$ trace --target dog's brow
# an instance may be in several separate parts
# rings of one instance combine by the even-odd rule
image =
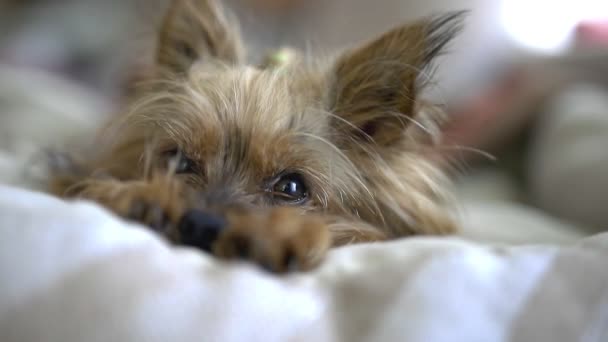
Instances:
[[[250,148],[250,140],[244,130],[235,124],[231,124],[227,130],[228,134],[225,135],[223,143],[224,163],[224,168],[227,172],[228,169],[236,170],[248,156]]]

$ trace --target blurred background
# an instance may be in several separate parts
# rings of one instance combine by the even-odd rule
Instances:
[[[481,203],[506,203],[594,232],[608,228],[608,210],[603,209],[608,200],[608,0],[223,0],[238,16],[253,59],[259,58],[267,49],[287,45],[321,53],[349,46],[372,37],[400,23],[443,11],[467,9],[471,11],[464,32],[450,47],[449,54],[443,57],[436,74],[436,84],[429,88],[426,96],[446,107],[452,119],[445,129],[445,139],[441,152],[452,160],[457,178],[456,193],[461,199]],[[168,0],[0,0],[0,144],[4,149],[4,166],[10,163],[9,156],[24,155],[37,146],[54,143],[53,135],[75,136],[81,135],[119,107],[138,73],[150,60],[155,34]]]

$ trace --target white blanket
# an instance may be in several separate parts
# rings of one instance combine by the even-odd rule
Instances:
[[[86,203],[67,203],[41,194],[0,186],[0,342],[46,341],[50,342],[103,341],[457,341],[469,342],[508,341],[608,341],[608,234],[595,236],[568,247],[533,246],[519,247],[491,247],[455,239],[416,238],[374,245],[364,245],[334,250],[323,267],[315,272],[279,278],[265,273],[249,265],[220,263],[196,251],[170,247],[145,229],[121,221],[94,205]]]

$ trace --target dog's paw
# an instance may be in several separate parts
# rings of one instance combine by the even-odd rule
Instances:
[[[302,214],[299,210],[291,208],[275,208],[264,211],[232,213],[228,215],[229,225],[218,238],[213,247],[213,252],[216,256],[227,259],[238,259],[252,261],[267,270],[276,273],[280,273],[309,270],[317,266],[322,260],[331,244],[330,234],[324,221],[315,215],[307,214]]]
[[[146,226],[155,231],[171,239],[185,211],[184,200],[177,188],[171,184],[159,182],[143,182],[130,184],[121,189],[120,194],[115,198],[114,203],[106,204],[119,215],[128,220],[136,222]]]
[[[160,233],[166,234],[174,225],[175,221],[170,218],[174,215],[171,215],[172,209],[164,207],[158,202],[153,199],[147,199],[142,197],[138,197],[130,200],[128,204],[125,207],[126,214],[122,214],[126,219],[140,223]]]

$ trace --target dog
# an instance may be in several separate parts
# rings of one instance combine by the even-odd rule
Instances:
[[[101,130],[90,151],[55,164],[49,191],[65,198],[79,198],[95,201],[123,218],[143,224],[174,243],[198,248],[222,259],[247,260],[275,273],[312,270],[319,265],[330,248],[356,243],[381,241],[414,235],[446,235],[458,230],[447,208],[447,176],[434,156],[440,141],[443,112],[420,97],[436,59],[461,28],[465,12],[452,12],[427,18],[395,28],[372,41],[323,59],[311,59],[296,53],[279,52],[263,64],[248,64],[236,20],[215,0],[174,0],[170,5],[159,34],[155,65],[147,80],[134,93],[126,109]]]

